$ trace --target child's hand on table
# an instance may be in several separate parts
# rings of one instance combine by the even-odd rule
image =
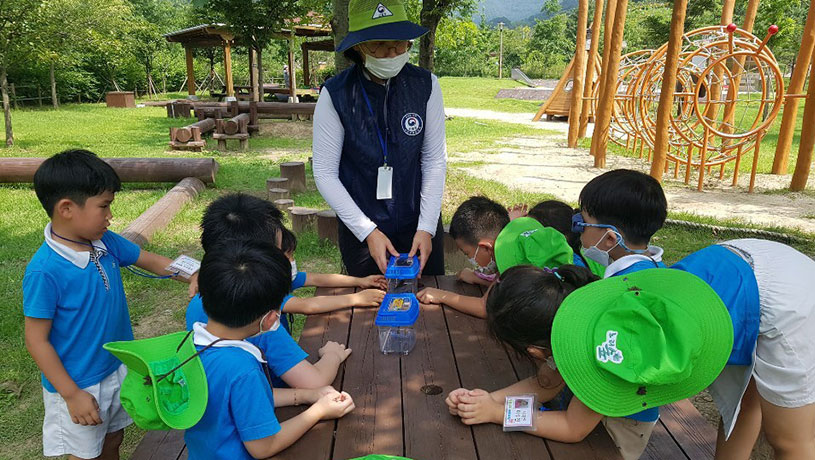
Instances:
[[[388,287],[386,279],[383,275],[371,275],[363,278],[359,278],[359,282],[358,287],[365,289],[371,288],[374,289],[380,289],[386,291]]]
[[[94,396],[83,390],[79,390],[64,398],[73,423],[85,426],[93,426],[102,424],[103,422],[99,414],[99,406]]]
[[[325,345],[318,350],[318,353],[321,358],[327,354],[335,354],[340,360],[340,362],[344,362],[351,353],[353,351],[349,348],[346,348],[346,346],[333,341],[328,341]]]
[[[335,392],[321,396],[315,404],[319,411],[321,420],[327,420],[340,418],[352,411],[356,407],[350,395],[345,392]]]
[[[439,289],[433,288],[426,288],[417,293],[417,298],[420,303],[429,304],[440,304],[444,302],[445,291]]]
[[[459,400],[460,396],[467,394],[470,390],[464,388],[460,388],[450,392],[445,400],[451,415],[460,416],[458,409]]]
[[[384,298],[385,292],[379,289],[366,289],[366,290],[353,294],[354,298],[354,306],[359,307],[378,307]]]
[[[528,208],[527,204],[515,204],[507,208],[510,220],[513,220],[520,217],[524,217],[528,215]]]
[[[472,269],[465,268],[460,271],[457,275],[457,279],[463,282],[470,284],[479,284],[480,278],[477,277]]]
[[[305,392],[305,402],[312,404],[317,402],[321,398],[326,395],[331,395],[338,394],[337,390],[330,386],[324,386],[324,387],[312,389],[298,389],[295,391],[301,392]]]
[[[487,391],[479,389],[475,389],[463,394],[458,397],[459,403],[457,407],[462,423],[469,425],[488,423],[503,423],[503,418],[504,404],[493,399]]]

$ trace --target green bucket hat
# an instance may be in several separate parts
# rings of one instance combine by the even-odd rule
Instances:
[[[511,221],[499,234],[495,242],[495,259],[500,274],[513,266],[522,265],[532,265],[542,268],[557,268],[564,265],[573,263],[573,251],[567,242],[565,236],[553,228],[544,226],[534,218],[528,217],[521,217]]]
[[[205,372],[189,332],[182,331],[176,333],[140,340],[112,342],[106,343],[103,347],[113,354],[127,366],[128,372],[121,389],[121,402],[126,411],[141,429],[152,430],[186,429],[195,425],[202,417],[206,408],[208,396],[208,390]]]
[[[337,48],[336,52],[343,52],[353,46],[363,42],[372,41],[408,40],[415,39],[427,33],[427,29],[408,20],[404,5],[402,0],[351,0],[348,7],[349,32]]]
[[[665,269],[649,269],[630,274],[597,281],[575,291],[564,300],[554,318],[551,341],[554,358],[563,379],[576,396],[592,410],[606,416],[621,417],[684,399],[698,393],[712,383],[725,366],[733,346],[733,327],[726,307],[713,289],[697,276],[677,270]]]

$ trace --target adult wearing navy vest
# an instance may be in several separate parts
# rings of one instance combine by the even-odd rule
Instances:
[[[315,109],[313,143],[313,168],[316,185],[326,201],[337,214],[339,221],[339,247],[347,272],[354,277],[384,273],[390,256],[402,253],[418,254],[424,275],[440,275],[444,272],[442,231],[440,215],[446,170],[446,148],[443,103],[438,79],[428,71],[407,63],[412,40],[429,31],[407,20],[402,0],[351,0],[349,4],[349,33],[337,49],[354,62],[353,66],[327,81],[322,89]]]

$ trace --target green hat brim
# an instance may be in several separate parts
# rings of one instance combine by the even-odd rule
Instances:
[[[123,362],[128,368],[128,374],[131,379],[136,378],[142,380],[146,376],[150,377],[152,385],[145,385],[144,399],[136,404],[155,404],[160,419],[169,427],[175,429],[186,429],[195,425],[205,413],[208,397],[208,389],[205,371],[200,359],[192,359],[180,367],[188,396],[182,408],[175,410],[168,409],[168,405],[160,403],[161,394],[156,383],[160,377],[155,371],[159,366],[167,367],[164,372],[169,371],[197,352],[191,335],[184,340],[188,333],[187,330],[152,338],[129,341],[109,342],[102,346]],[[182,347],[177,350],[182,341]],[[152,393],[152,400],[148,397]]]
[[[500,274],[513,266],[524,265],[532,265],[542,268],[557,268],[574,262],[574,253],[563,235],[555,229],[550,227],[545,227],[536,219],[529,217],[521,217],[513,220],[502,229],[495,241],[495,260]],[[529,236],[522,235],[528,232],[534,232]]]
[[[554,319],[551,340],[554,358],[563,379],[580,401],[596,412],[606,416],[623,417],[651,408],[675,402],[697,394],[711,384],[724,368],[733,347],[733,332],[731,319],[725,306],[714,290],[702,280],[693,274],[677,270],[660,268],[644,270],[627,275],[612,277],[589,284],[571,293],[560,306]],[[639,384],[629,382],[599,367],[595,357],[594,331],[597,319],[624,294],[633,288],[659,296],[683,309],[683,318],[697,325],[702,336],[702,349],[694,361],[690,375],[681,381],[663,385],[649,385],[644,395],[638,394]]]
[[[336,49],[336,52],[343,52],[352,47],[363,42],[374,41],[391,41],[412,40],[420,37],[430,31],[426,28],[409,21],[400,21],[396,22],[386,23],[350,32],[346,36]]]

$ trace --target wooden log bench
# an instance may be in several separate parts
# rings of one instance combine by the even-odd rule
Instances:
[[[205,118],[197,122],[181,128],[170,128],[170,140],[169,144],[172,150],[181,150],[202,151],[206,145],[206,140],[201,136],[211,131],[216,128],[216,122],[215,118]]]
[[[241,150],[247,150],[249,137],[248,127],[251,116],[247,113],[241,113],[229,119],[216,119],[216,131],[213,135],[213,139],[217,140],[218,150],[225,151],[227,148],[227,140],[238,140]]]
[[[418,460],[460,459],[465,460],[585,460],[617,460],[621,456],[601,424],[583,442],[568,444],[545,440],[520,432],[504,433],[501,427],[493,424],[467,426],[448,413],[444,400],[449,391],[461,387],[493,390],[506,386],[530,375],[532,368],[488,336],[484,321],[440,305],[424,305],[415,326],[417,345],[408,356],[382,355],[379,350],[378,337],[375,324],[376,308],[356,308],[308,316],[299,343],[312,360],[317,359],[319,349],[328,339],[346,344],[354,350],[332,383],[335,388],[350,392],[357,408],[342,419],[321,421],[293,445],[273,458],[283,460],[341,460],[374,453],[398,455]],[[642,458],[650,460],[703,460],[713,458],[716,433],[688,400],[662,407],[660,418]],[[133,460],[187,459],[182,431],[148,432],[134,453]],[[457,282],[454,276],[423,277],[422,285],[452,290],[467,295],[480,295],[483,291],[478,287]],[[306,406],[276,409],[278,420],[286,420],[305,410]],[[329,289],[319,288],[316,295],[345,294],[353,291],[348,288]]]

